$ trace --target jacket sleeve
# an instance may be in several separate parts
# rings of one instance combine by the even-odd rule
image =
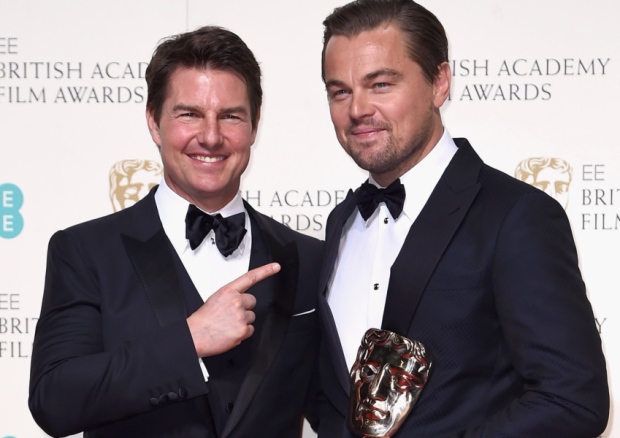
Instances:
[[[457,435],[461,437],[553,437],[574,438],[596,437],[605,430],[609,413],[609,395],[606,366],[600,339],[579,267],[577,253],[568,220],[564,211],[559,204],[540,192],[529,194],[516,202],[507,215],[498,236],[492,270],[492,283],[499,321],[512,363],[522,382],[522,394],[490,417],[482,426]]]
[[[206,387],[185,319],[160,328],[151,322],[141,321],[141,315],[135,315],[135,336],[121,345],[107,345],[105,334],[110,327],[120,322],[122,315],[108,315],[104,307],[102,279],[94,273],[90,254],[69,231],[55,233],[50,242],[42,308],[34,339],[29,392],[29,407],[35,420],[44,431],[54,436],[63,436],[73,434],[154,409],[167,403],[172,403],[204,394]],[[106,282],[120,287],[127,286],[127,303],[132,294],[144,292],[135,289],[136,282]],[[121,274],[109,272],[110,277]]]

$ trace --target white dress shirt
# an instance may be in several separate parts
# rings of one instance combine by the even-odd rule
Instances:
[[[155,194],[155,199],[159,215],[165,232],[180,258],[191,279],[202,298],[205,302],[219,288],[247,272],[249,268],[252,241],[250,220],[244,207],[241,196],[237,194],[227,205],[220,210],[208,213],[214,215],[218,213],[226,217],[242,212],[246,213],[245,220],[245,227],[247,232],[238,248],[226,258],[222,255],[215,244],[215,235],[212,229],[201,244],[193,251],[190,247],[189,242],[185,235],[185,218],[190,203],[171,190],[162,178],[159,188]]]
[[[365,222],[356,208],[344,226],[340,241],[339,251],[328,287],[328,301],[333,314],[347,364],[350,370],[355,360],[362,337],[368,328],[381,328],[390,275],[390,270],[402,247],[411,226],[428,200],[430,195],[458,148],[457,148],[446,129],[437,144],[426,157],[399,179],[405,187],[406,197],[402,214],[395,221],[383,201],[370,218]],[[370,175],[369,182],[381,188]]]
[[[229,257],[224,257],[219,251],[215,243],[216,239],[213,229],[209,232],[203,241],[195,250],[191,249],[189,242],[185,235],[185,218],[190,203],[171,190],[163,178],[155,194],[155,200],[159,216],[166,234],[180,258],[189,276],[204,302],[220,288],[248,271],[250,262],[252,240],[251,235],[251,222],[243,203],[241,196],[237,194],[229,203],[220,210],[208,213],[214,215],[218,213],[225,217],[244,212],[246,233],[238,248]],[[208,380],[208,373],[202,360],[198,360],[199,364],[206,380]]]

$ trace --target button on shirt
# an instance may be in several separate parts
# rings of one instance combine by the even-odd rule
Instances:
[[[406,195],[403,211],[396,221],[390,214],[385,204],[382,202],[368,221],[364,221],[357,208],[345,224],[340,241],[339,252],[328,287],[328,301],[334,317],[347,365],[351,369],[363,336],[368,328],[381,328],[391,268],[400,251],[411,226],[426,203],[431,193],[457,150],[456,145],[445,129],[444,133],[438,143],[425,158],[400,178],[405,187]],[[369,182],[381,188],[370,175]]]
[[[188,274],[201,297],[205,301],[220,288],[248,271],[250,262],[252,240],[251,235],[251,222],[243,204],[242,197],[238,193],[229,203],[220,210],[208,213],[213,215],[218,213],[226,217],[242,212],[246,213],[245,220],[245,227],[247,231],[239,247],[228,258],[222,255],[215,244],[215,235],[213,229],[209,232],[201,244],[193,251],[190,247],[189,242],[185,235],[185,218],[190,203],[172,191],[163,179],[154,195],[159,215],[166,234],[180,258]],[[199,361],[204,374],[206,372],[202,360]]]

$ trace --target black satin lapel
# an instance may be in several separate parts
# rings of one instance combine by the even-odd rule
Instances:
[[[338,254],[341,238],[344,226],[356,207],[354,200],[354,192],[350,190],[341,204],[337,206],[329,220],[326,232],[326,249],[319,284],[320,295],[318,304],[322,329],[323,342],[325,342],[329,351],[331,362],[333,366],[333,372],[342,388],[348,395],[350,390],[349,377],[349,372],[344,355],[332,312],[327,301],[327,286],[335,265]]]
[[[321,295],[318,298],[318,307],[321,325],[322,342],[326,343],[329,354],[329,360],[331,363],[333,373],[340,385],[342,389],[348,396],[350,391],[349,372],[339,336],[331,310],[325,296]],[[336,404],[336,408],[340,408],[340,404]]]
[[[262,236],[270,257],[269,261],[278,262],[281,266],[281,271],[273,277],[272,301],[269,307],[258,343],[253,356],[253,363],[242,384],[232,413],[223,432],[222,437],[228,436],[243,417],[250,405],[258,388],[263,381],[268,370],[280,349],[286,335],[292,314],[297,288],[299,258],[296,243],[282,241],[272,222],[259,215],[250,207],[246,204],[246,208],[252,220],[253,249],[256,241]]]
[[[480,188],[477,178],[482,162],[468,144],[457,142],[459,150],[429,198],[425,206],[409,231],[402,248],[390,271],[390,279],[382,324],[382,328],[405,336],[410,326],[420,299],[436,266],[475,198]]]
[[[340,239],[344,225],[356,207],[354,200],[354,192],[350,190],[342,203],[337,206],[329,220],[327,225],[325,243],[326,241],[325,254],[319,281],[319,290],[325,294],[327,285],[333,271],[339,249]]]
[[[174,266],[174,261],[171,248],[163,227],[148,240],[142,241],[126,235],[121,236],[126,250],[149,298],[151,305],[159,324],[163,326],[187,317],[187,313],[182,290]]]

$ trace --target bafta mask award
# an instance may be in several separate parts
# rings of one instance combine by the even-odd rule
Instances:
[[[429,354],[420,342],[403,337],[393,332],[379,329],[369,329],[364,336],[350,375],[351,391],[348,425],[355,434],[363,437],[389,438],[397,431],[411,411],[427,381],[432,362]]]

